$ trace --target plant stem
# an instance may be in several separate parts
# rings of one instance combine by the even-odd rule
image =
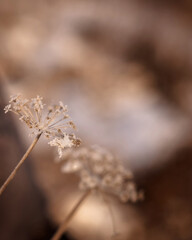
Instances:
[[[64,221],[58,229],[54,235],[51,239],[52,240],[59,240],[63,234],[65,232],[68,225],[77,212],[80,207],[89,195],[90,195],[91,191],[92,190],[88,190],[88,191],[84,193],[84,194],[79,200],[68,215],[65,219]]]
[[[32,150],[35,146],[39,139],[42,133],[39,133],[34,140],[27,150],[26,152],[21,159],[14,169],[9,176],[2,186],[1,185],[0,192],[0,197],[1,195],[7,187],[8,185],[14,177],[16,175],[17,171],[21,166],[28,156]]]
[[[105,197],[105,193],[100,190],[101,196],[102,194],[103,199],[106,204],[107,208],[108,206],[109,213],[111,217],[111,220],[113,233],[112,237],[116,237],[118,234],[116,228],[115,222],[115,218],[113,212],[113,208],[112,210],[111,204],[107,197],[106,195]]]

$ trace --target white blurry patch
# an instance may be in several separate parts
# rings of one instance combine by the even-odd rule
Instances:
[[[98,113],[96,104],[88,98],[82,89],[73,88],[73,84],[71,86],[70,92],[74,92],[72,98],[68,100],[73,117],[77,123],[81,138],[90,144],[94,144],[96,143],[109,149],[111,149],[126,161],[128,161],[131,167],[135,171],[146,170],[152,167],[158,166],[167,161],[165,160],[187,141],[190,131],[190,120],[180,112],[179,112],[155,94],[151,94],[129,95],[124,94],[114,95],[110,99],[110,106],[107,107],[104,113]],[[65,89],[60,89],[65,96]]]

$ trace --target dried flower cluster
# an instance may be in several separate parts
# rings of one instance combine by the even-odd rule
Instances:
[[[45,104],[42,102],[43,98],[39,96],[35,97],[37,98],[27,99],[24,98],[19,94],[11,97],[8,105],[4,109],[5,113],[12,112],[18,115],[20,120],[26,124],[29,128],[33,130],[32,134],[38,135],[39,134],[44,134],[48,138],[53,140],[49,142],[50,146],[54,146],[58,147],[59,158],[62,156],[63,149],[67,147],[78,146],[80,143],[80,139],[76,138],[74,134],[67,134],[65,131],[70,128],[76,129],[73,121],[69,121],[69,117],[67,107],[60,101],[58,105],[54,105],[44,109]]]
[[[142,192],[137,192],[135,184],[133,181],[133,175],[130,171],[125,169],[121,163],[109,152],[97,146],[94,146],[89,149],[85,148],[81,148],[73,150],[69,149],[66,149],[61,160],[64,160],[64,164],[62,166],[62,172],[67,173],[77,172],[80,177],[80,188],[85,190],[92,189],[96,188],[106,192],[111,193],[115,195],[123,202],[131,201],[134,202],[143,198]]]

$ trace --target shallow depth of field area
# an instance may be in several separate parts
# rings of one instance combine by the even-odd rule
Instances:
[[[16,1],[2,0],[0,4],[0,187],[2,186],[38,134],[42,134],[37,143],[6,188],[0,196],[0,240],[56,240],[55,235],[60,228],[62,234],[58,239],[79,240],[192,240],[192,234],[192,67],[192,2],[185,0],[181,1],[139,0],[105,0],[101,1],[91,0],[41,0],[37,1],[21,0]],[[9,97],[21,93],[22,100],[18,97]],[[75,206],[80,203],[76,211]]]

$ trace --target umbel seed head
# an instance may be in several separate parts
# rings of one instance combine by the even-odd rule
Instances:
[[[19,119],[23,122],[32,130],[32,134],[38,135],[39,134],[43,134],[47,138],[51,140],[49,143],[50,146],[56,146],[58,149],[59,157],[61,157],[64,148],[76,146],[80,146],[80,139],[76,138],[74,134],[69,134],[65,132],[69,129],[76,129],[75,125],[70,119],[69,115],[67,114],[68,110],[66,105],[65,105],[60,101],[58,105],[53,105],[46,108],[42,97],[38,96],[35,98],[27,99],[22,97],[20,93],[16,95],[12,96],[11,95],[9,103],[4,109],[5,113],[12,112],[18,115]]]
[[[80,179],[79,185],[80,189],[86,190],[91,189],[98,189],[103,192],[110,193],[118,197],[120,201],[125,202],[132,201],[130,202],[135,202],[143,198],[143,194],[141,191],[137,191],[136,185],[134,181],[132,172],[124,167],[120,161],[108,151],[100,147],[96,146],[93,146],[90,148],[66,149],[63,154],[62,158],[60,159],[64,161],[61,169],[63,173],[75,173],[79,175]]]

